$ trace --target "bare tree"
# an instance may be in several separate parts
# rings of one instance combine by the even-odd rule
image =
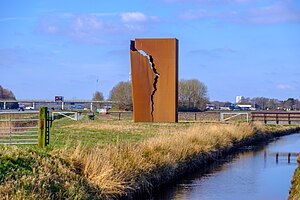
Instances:
[[[288,110],[294,110],[295,104],[295,99],[293,98],[288,98],[284,103],[284,107]]]
[[[300,108],[300,101],[297,99],[295,99],[295,110],[299,110]]]
[[[93,99],[91,100],[96,101],[104,101],[104,97],[102,92],[96,91],[94,95],[93,94]],[[100,103],[95,103],[94,105],[98,108],[99,108],[103,105]]]
[[[96,93],[94,95],[92,100],[97,101],[104,101],[104,97],[102,92],[96,91]]]
[[[133,109],[132,96],[132,85],[130,81],[125,82],[121,81],[123,82],[119,82],[116,86],[114,86],[110,92],[110,97],[108,98],[112,101],[117,101],[118,103],[117,102],[118,109],[123,110],[131,110]]]
[[[267,109],[272,110],[276,110],[278,106],[277,107],[275,99],[269,99],[266,105]]]
[[[257,105],[259,109],[265,110],[267,108],[267,104],[269,100],[268,98],[262,97],[255,97],[257,98],[253,98],[254,103],[255,101],[256,107]]]
[[[193,80],[181,80],[179,81],[178,90],[178,101],[179,109],[182,110],[204,110],[209,100],[207,94],[207,86],[202,82],[196,79],[191,79]]]

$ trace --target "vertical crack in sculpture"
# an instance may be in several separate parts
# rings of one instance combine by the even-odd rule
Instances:
[[[134,118],[134,122],[178,122],[177,102],[178,86],[177,88],[178,78],[178,40],[175,38],[140,38],[130,41],[130,57],[132,77],[133,110]]]
[[[150,97],[151,99],[151,113],[152,123],[154,120],[154,97],[155,93],[157,90],[157,85],[158,79],[160,76],[160,74],[158,73],[153,60],[153,57],[142,50],[137,50],[140,54],[148,58],[150,66],[150,67],[152,71],[155,75],[154,81],[153,84],[153,88],[154,88],[152,92]]]

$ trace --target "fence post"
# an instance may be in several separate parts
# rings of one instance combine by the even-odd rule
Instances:
[[[11,120],[12,116],[13,115],[9,114],[9,134],[10,138],[9,136],[10,140],[10,144],[12,141],[11,142],[12,139],[12,118]]]
[[[46,146],[46,142],[47,126],[47,107],[40,107],[39,110],[39,118],[38,135],[38,145],[40,148],[44,148]]]

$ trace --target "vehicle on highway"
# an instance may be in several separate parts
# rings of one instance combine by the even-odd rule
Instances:
[[[25,110],[33,110],[35,108],[32,106],[29,106],[25,107]]]
[[[19,105],[18,111],[24,111],[24,107],[26,106],[22,105]]]

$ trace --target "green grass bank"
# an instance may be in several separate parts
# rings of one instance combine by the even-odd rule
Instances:
[[[291,200],[300,200],[300,155],[298,158],[298,165],[299,165],[295,172],[292,182],[292,186],[290,190],[290,194],[288,199]]]
[[[106,199],[131,198],[148,192],[170,181],[196,166],[200,167],[211,159],[221,157],[233,151],[238,147],[261,140],[298,131],[300,127],[284,126],[266,126],[261,124],[233,123],[228,124],[214,123],[191,123],[183,122],[176,124],[167,124],[134,123],[130,120],[119,121],[115,120],[100,120],[90,121],[86,119],[79,122],[74,122],[63,119],[57,121],[53,124],[51,138],[51,145],[45,149],[39,149],[33,146],[0,146],[0,199]]]

